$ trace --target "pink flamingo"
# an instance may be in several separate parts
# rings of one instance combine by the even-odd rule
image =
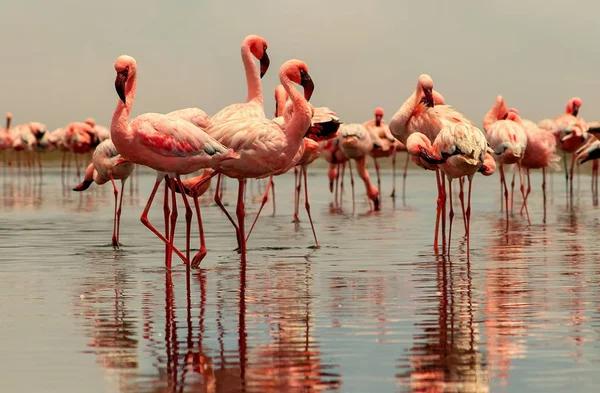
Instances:
[[[87,168],[84,179],[80,184],[73,189],[75,191],[83,191],[88,189],[90,185],[94,182],[99,185],[111,182],[114,190],[115,206],[114,210],[113,231],[112,242],[113,248],[118,249],[120,245],[119,240],[120,218],[121,214],[125,181],[131,174],[135,168],[135,164],[123,158],[116,149],[112,141],[108,139],[99,144],[93,153],[92,162]],[[120,200],[117,206],[119,191],[116,185],[115,179],[121,180],[121,191]]]
[[[180,175],[192,173],[209,166],[219,172],[224,163],[235,160],[238,155],[218,142],[194,125],[186,121],[154,113],[142,114],[129,122],[129,117],[135,96],[137,81],[137,64],[134,58],[123,54],[116,61],[114,66],[117,73],[115,87],[120,99],[116,107],[111,124],[111,138],[116,148],[124,158],[134,163],[147,166],[157,171],[156,181],[141,218],[142,223],[167,245],[166,264],[167,269],[171,269],[172,255],[173,251],[189,265],[189,243],[186,248],[187,256],[183,255],[174,245],[175,224],[178,217],[173,177],[181,183]],[[148,213],[156,193],[165,173],[168,175],[172,193],[172,204],[170,236],[167,240],[148,220]],[[186,210],[187,234],[191,227],[192,210],[183,192],[183,199]]]
[[[0,151],[4,152],[12,147],[12,141],[10,133],[10,128],[12,117],[12,113],[6,113],[6,127],[4,130],[0,129]],[[4,159],[6,165],[8,161],[6,153]]]
[[[559,161],[560,157],[555,154],[556,148],[556,141],[552,134],[540,127],[532,121],[527,119],[520,119],[517,112],[511,111],[506,119],[522,123],[527,139],[527,145],[521,163],[522,167],[525,168],[527,177],[527,189],[520,212],[525,208],[527,199],[531,191],[530,174],[530,169],[542,169],[543,180],[542,185],[544,209],[544,223],[546,219],[546,168],[557,170],[560,169]]]
[[[474,176],[482,167],[485,161],[485,154],[487,150],[487,143],[483,132],[469,122],[457,122],[442,128],[434,142],[434,151],[446,161],[438,166],[445,173],[448,179],[449,210],[449,222],[448,253],[450,253],[450,248],[453,217],[454,216],[452,198],[452,180],[456,178],[467,177],[469,182],[467,208],[465,213],[466,223],[467,255],[469,255],[470,245],[470,228],[471,206],[472,180]],[[484,173],[490,169],[486,168]]]
[[[572,153],[582,146],[586,139],[586,134],[588,127],[585,121],[578,116],[582,101],[579,97],[573,97],[568,101],[565,113],[555,118],[552,124],[552,132],[556,140],[558,149],[563,150],[563,156],[566,182],[569,189],[569,194],[572,195],[573,189],[573,179],[575,159],[575,155],[573,154],[570,171],[567,170],[566,153],[568,152]]]
[[[450,125],[457,122],[470,122],[461,114],[445,104],[444,97],[433,89],[433,80],[429,75],[423,74],[419,76],[417,85],[414,91],[394,115],[390,121],[389,126],[393,136],[406,146],[410,155],[411,150],[408,146],[407,140],[410,135],[417,132],[422,133],[430,142],[435,140],[441,128],[445,125]],[[439,222],[442,217],[442,233],[445,233],[445,179],[435,165],[427,169],[434,169],[436,173],[436,180],[438,188],[436,223],[434,235],[434,248],[438,249]],[[436,156],[423,159],[431,161],[430,165],[438,160]],[[413,154],[420,152],[421,148],[417,143],[417,147],[413,149]],[[443,247],[445,250],[445,236],[442,236]]]
[[[393,157],[393,190],[391,195],[395,197],[395,192],[396,178],[395,174],[396,168],[395,164],[396,144],[396,140],[391,133],[387,124],[383,119],[384,113],[383,108],[375,108],[375,118],[363,123],[363,125],[367,130],[373,143],[373,148],[370,153],[371,157],[373,157],[377,178],[377,186],[379,190],[381,190],[380,167],[377,159],[380,158]]]
[[[97,124],[93,118],[90,117],[85,120],[85,123],[91,126],[93,130],[94,135],[98,138],[99,142],[101,142],[107,139],[110,139],[110,130],[106,127]]]
[[[339,145],[344,155],[350,159],[355,160],[358,175],[363,180],[369,200],[373,202],[375,211],[380,210],[380,193],[377,187],[372,184],[366,166],[366,156],[369,155],[373,148],[373,144],[366,128],[361,124],[345,124],[341,126],[341,131],[339,137]],[[351,165],[351,161],[348,161],[351,180],[352,191],[353,211],[355,207],[354,189],[354,185]]]
[[[221,208],[235,228],[239,247],[243,263],[245,263],[246,249],[246,242],[244,221],[245,215],[244,198],[245,180],[251,178],[264,178],[294,165],[293,159],[297,158],[299,150],[303,144],[303,138],[310,124],[312,111],[307,101],[311,96],[314,89],[314,85],[308,73],[308,68],[304,62],[297,60],[290,60],[282,65],[279,75],[280,81],[291,99],[293,108],[290,120],[286,121],[284,129],[274,121],[256,116],[242,117],[233,117],[228,120],[215,123],[206,131],[213,137],[240,154],[240,160],[224,161],[222,173],[226,176],[238,179],[239,184],[236,214],[238,219],[237,225],[223,205],[218,195],[219,183],[218,178],[215,196],[215,201]],[[295,89],[293,82],[304,87],[304,97]],[[199,182],[195,185],[190,187],[192,191],[203,182]]]
[[[511,203],[510,208],[508,202],[508,188],[506,184],[506,179],[504,171],[504,165],[517,164],[519,173],[521,193],[525,201],[525,191],[521,168],[521,162],[527,146],[527,136],[523,127],[520,123],[520,119],[513,120],[507,119],[509,113],[504,102],[503,96],[498,95],[496,99],[495,103],[485,116],[483,123],[486,136],[491,148],[494,152],[495,158],[500,164],[500,170],[501,180],[504,190],[504,194],[506,206],[506,221],[508,230],[509,213],[509,209],[512,210],[513,202],[511,196]],[[530,220],[526,203],[525,208],[529,224]],[[514,177],[513,175],[512,189],[514,190]]]
[[[69,151],[75,156],[76,172],[78,178],[80,175],[80,161],[79,156],[92,152],[95,147],[99,144],[99,139],[94,131],[93,126],[85,122],[73,122],[64,127],[64,142]]]

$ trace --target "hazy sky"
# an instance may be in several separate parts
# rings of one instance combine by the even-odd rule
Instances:
[[[278,67],[290,57],[306,61],[316,86],[312,104],[332,107],[345,122],[361,122],[371,118],[375,106],[383,106],[388,119],[414,89],[419,73],[428,72],[447,102],[479,124],[497,94],[504,94],[508,105],[519,108],[522,116],[536,120],[561,114],[569,97],[579,95],[583,100],[581,115],[588,120],[597,119],[596,108],[600,106],[600,49],[597,43],[600,5],[597,0],[564,1],[554,0],[475,0],[384,1],[324,0],[289,1],[283,0],[179,0],[175,1],[139,0],[24,0],[3,2],[0,29],[4,49],[0,69],[0,112],[12,111],[15,123],[38,120],[53,128],[90,116],[108,126],[118,98],[114,89],[114,61],[120,54],[129,54],[138,60],[139,82],[133,113],[156,112],[163,113],[186,107],[200,107],[211,115],[226,105],[245,100],[246,90],[239,46],[246,34],[261,34],[269,44],[271,68],[263,80],[267,115],[273,114],[273,90],[278,82]]]

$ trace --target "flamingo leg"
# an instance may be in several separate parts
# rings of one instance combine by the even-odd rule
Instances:
[[[169,190],[167,182],[165,180],[164,191],[163,211],[164,217],[165,235],[168,240],[170,233],[169,217],[170,219],[169,197]],[[168,244],[165,244],[165,255],[168,251]]]
[[[569,191],[571,198],[573,194],[573,181],[574,173],[575,161],[576,157],[575,154],[572,154],[572,157],[570,171],[570,182],[569,186],[570,186]]]
[[[454,215],[453,206],[453,200],[452,183],[452,179],[448,177],[448,184],[449,206],[449,220],[448,251],[447,251],[450,256],[452,227]]]
[[[140,220],[144,226],[145,226],[151,231],[160,239],[167,245],[171,242],[164,236],[149,222],[148,215],[151,206],[159,186],[163,179],[163,174],[158,172],[156,181],[150,196],[140,218]],[[173,251],[187,264],[185,257],[181,251],[177,247],[173,247]],[[170,266],[167,266],[167,269],[170,269]]]
[[[515,178],[516,174],[513,169],[513,174],[511,184],[511,192],[510,203],[510,207],[511,215],[514,211],[514,194]]]
[[[348,160],[348,168],[350,176],[352,192],[352,210],[354,214],[355,208],[355,195],[354,182],[352,169],[351,160]]]
[[[273,184],[272,180],[272,176],[271,176],[268,181],[266,187],[265,192],[263,196],[261,205],[258,211],[250,229],[246,238],[245,237],[246,241],[247,242],[260,215],[263,208],[268,200],[268,197],[271,186]]]
[[[524,198],[523,197],[523,202],[520,209],[519,214],[522,215],[522,213],[525,207],[526,203],[526,202],[531,191],[530,174],[530,169],[528,168],[526,168],[527,183],[527,187]]]
[[[566,187],[568,191],[569,180],[569,176],[568,172],[567,161],[566,152],[563,151],[563,160],[566,183]],[[568,198],[568,193],[567,196]]]
[[[467,178],[469,182],[468,193],[468,201],[466,213],[467,225],[467,257],[469,260],[470,256],[470,228],[471,210],[471,206],[472,184],[472,177]]]
[[[519,162],[518,166],[520,183],[520,189],[524,203],[525,210],[528,221],[528,224],[531,225],[530,214],[529,216],[528,208],[526,202],[525,190],[522,172],[521,164]]]
[[[391,195],[390,193],[390,197],[395,198],[396,184],[396,164],[397,154],[395,151],[394,154],[392,156],[392,167],[393,185],[393,189]]]
[[[205,241],[205,237],[204,233],[202,220],[198,197],[195,197],[194,200],[195,207],[198,220],[199,233],[200,239],[200,250],[194,257],[191,264],[192,267],[196,267],[200,265],[201,261],[203,260],[207,253]],[[218,187],[216,192],[219,192]]]
[[[300,222],[299,217],[299,203],[301,188],[301,177],[302,168],[299,170],[297,166],[294,166],[295,185],[294,190],[294,212],[293,221],[294,223],[298,223]]]
[[[330,164],[330,166],[335,166],[336,171],[335,172],[335,185],[334,200],[336,205],[337,205],[338,199],[338,195],[339,177],[338,164]]]
[[[505,172],[504,174],[503,164],[500,164],[500,170],[501,178],[504,190],[504,194],[506,206],[506,228],[508,231],[509,223],[509,219],[508,198],[508,188],[506,183]]]
[[[436,176],[436,181],[438,193],[437,201],[436,216],[435,228],[434,235],[434,248],[437,254],[438,245],[439,231],[440,219],[442,208],[441,204],[442,204],[441,188],[440,173],[439,169],[436,168],[435,172]]]
[[[117,224],[118,194],[119,192],[114,180],[113,176],[109,174],[109,177],[114,189],[114,207],[113,226],[112,245],[114,249],[118,249],[119,247],[117,237]]]
[[[409,164],[410,158],[410,156],[407,152],[406,157],[405,164],[403,174],[402,196],[404,203],[405,201],[405,194],[406,184],[407,172]]]
[[[242,256],[242,260],[243,266],[245,266],[246,254],[246,242],[244,221],[245,215],[244,195],[245,189],[245,179],[239,179],[238,198],[238,202],[236,212],[238,220],[239,233],[240,233],[241,246],[240,251]]]
[[[445,186],[445,174],[442,172],[440,172],[441,187],[442,195],[441,214],[442,236],[442,249],[446,251],[446,238],[445,234],[446,224],[446,206],[447,196]]]
[[[305,208],[307,212],[311,226],[315,242],[315,246],[316,248],[320,248],[311,214],[311,213],[308,194],[307,177],[307,167],[305,164],[301,169],[304,181],[305,203]]]
[[[500,200],[501,212],[505,211],[504,210],[504,197],[503,193],[504,189],[502,177],[500,175],[499,179],[500,183]]]
[[[121,182],[121,190],[120,195],[119,206],[117,210],[117,227],[116,232],[117,242],[117,246],[119,246],[120,242],[119,243],[120,235],[120,221],[122,209],[123,197],[125,186],[126,179],[122,179]]]
[[[225,214],[235,228],[238,245],[239,248],[241,249],[240,231],[237,224],[227,210],[222,202],[221,182],[222,176],[220,173],[217,178],[217,182],[215,194],[214,199],[215,202],[221,209]]]
[[[276,208],[275,191],[275,187],[273,177],[271,177],[270,180],[271,191],[273,203],[273,209],[272,216],[273,218],[276,214]]]
[[[340,198],[339,205],[340,211],[342,208],[343,203],[344,187],[344,180],[345,174],[346,164],[345,162],[341,164],[342,166],[341,176],[340,183],[340,192],[339,196]]]
[[[543,180],[542,184],[543,196],[543,203],[544,213],[543,222],[546,223],[546,199],[547,201],[546,194],[546,173],[545,168],[542,168]]]
[[[460,177],[459,180],[459,200],[460,200],[463,217],[464,226],[465,230],[465,234],[467,231],[467,227],[465,211],[464,196],[464,190],[463,192],[464,184],[464,177]]]
[[[191,222],[193,213],[186,194],[183,188],[183,184],[181,180],[180,175],[177,175],[176,180],[177,178],[177,185],[182,196],[182,197],[186,211],[185,215],[186,221],[186,259],[190,262],[190,253],[191,231]],[[189,267],[189,263],[187,266]]]
[[[378,190],[381,190],[381,184],[380,171],[380,167],[377,158],[373,158],[376,172],[377,180],[377,184]]]
[[[166,256],[166,263],[167,269],[171,270],[172,260],[172,255],[174,247],[174,242],[176,223],[178,215],[177,204],[176,199],[175,182],[173,178],[169,176],[168,180],[170,184],[172,201],[172,209],[170,219],[170,230],[169,245],[168,252]],[[188,260],[186,256],[186,263],[188,263],[189,259]]]

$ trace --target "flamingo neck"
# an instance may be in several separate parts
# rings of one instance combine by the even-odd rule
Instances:
[[[408,124],[418,107],[421,97],[418,93],[419,85],[413,93],[402,105],[392,118],[389,125],[390,129],[394,136],[398,138],[405,145],[409,135]]]
[[[242,59],[245,71],[246,76],[247,88],[247,102],[253,101],[257,101],[263,104],[263,98],[260,77],[258,69],[255,62],[254,55],[251,53],[249,45],[243,45],[241,51]]]
[[[280,93],[276,97],[276,108],[275,117],[283,116],[285,112],[287,97],[283,97]]]
[[[286,91],[291,102],[291,108],[287,109],[290,104],[286,104],[286,109],[284,115],[285,121],[285,132],[288,142],[287,148],[292,158],[298,149],[303,142],[304,136],[310,126],[312,115],[312,110],[308,103],[302,94],[294,87],[292,82],[286,74],[280,73],[280,80]],[[289,111],[292,112],[290,117]]]
[[[484,131],[488,131],[489,127],[490,127],[497,121],[503,118],[505,114],[502,109],[504,102],[496,102],[492,108],[488,111],[484,117],[483,124]]]
[[[8,133],[9,133],[11,123],[11,119],[10,117],[6,117],[6,127],[5,132]]]
[[[116,148],[120,153],[124,147],[120,147],[121,143],[120,143],[126,136],[129,131],[128,127],[130,114],[135,95],[137,84],[137,76],[134,74],[126,84],[126,103],[123,103],[119,98],[111,123],[111,136]]]

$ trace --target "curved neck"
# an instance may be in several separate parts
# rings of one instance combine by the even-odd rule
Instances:
[[[282,73],[280,76],[280,80],[291,101],[292,107],[292,112],[291,117],[285,125],[285,131],[288,141],[288,145],[292,155],[296,153],[300,144],[309,127],[312,116],[311,108],[304,97],[295,87],[287,75]]]
[[[405,145],[408,137],[408,124],[419,104],[422,93],[419,95],[419,87],[418,85],[413,93],[402,105],[390,120],[389,126],[391,133]]]
[[[500,113],[502,112],[501,108],[504,106],[504,102],[496,102],[492,108],[487,112],[483,120],[483,125],[484,131],[487,131],[491,125],[495,123],[496,121],[501,119],[504,117],[504,113]]]
[[[260,101],[258,102],[263,103],[263,98],[261,85],[259,72],[255,62],[254,55],[251,53],[249,45],[243,45],[241,51],[242,59],[245,71],[246,76],[247,88],[247,102],[255,100]]]
[[[112,118],[110,131],[112,140],[118,139],[124,135],[128,130],[129,117],[134,99],[137,85],[137,75],[133,74],[126,84],[125,89],[126,103],[123,103],[119,98],[119,100]]]
[[[276,99],[276,110],[275,117],[283,116],[284,114],[287,98],[282,94],[277,94]]]
[[[7,116],[6,119],[6,132],[8,133],[10,129],[11,122],[11,118]]]

